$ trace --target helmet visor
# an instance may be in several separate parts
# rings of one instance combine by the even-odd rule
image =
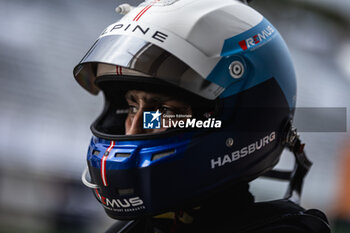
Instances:
[[[210,82],[196,72],[188,65],[172,54],[156,45],[138,38],[124,35],[110,35],[98,39],[81,61],[74,69],[74,75],[79,84],[91,93],[95,94],[99,93],[99,89],[95,84],[96,79],[98,79],[97,70],[97,65],[103,63],[123,67],[116,72],[117,75],[123,75],[123,69],[133,70],[141,73],[146,76],[160,79],[191,92],[206,99],[213,100],[217,98],[222,93],[224,89],[218,85]]]

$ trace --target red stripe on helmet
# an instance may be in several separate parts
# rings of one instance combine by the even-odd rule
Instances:
[[[114,147],[115,143],[114,141],[111,141],[110,145],[105,152],[103,158],[102,156],[101,165],[101,175],[102,181],[104,186],[108,186],[107,180],[106,177],[106,161],[108,157],[109,153],[113,147]]]
[[[144,8],[137,14],[133,20],[134,21],[138,21],[143,14],[149,9],[157,2],[160,0],[155,0],[152,2]]]
[[[138,21],[145,12],[153,6],[151,5],[150,5],[146,7],[143,11],[136,19],[136,20],[133,21]]]
[[[149,7],[149,5],[146,6],[137,14],[133,20],[133,21],[137,21],[136,20],[140,15],[141,14],[145,11],[145,9]]]
[[[116,65],[116,74],[119,75],[119,67],[120,66]]]
[[[95,192],[98,198],[101,199],[101,197],[97,189],[95,189]]]

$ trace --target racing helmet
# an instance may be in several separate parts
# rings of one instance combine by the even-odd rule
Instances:
[[[237,0],[154,0],[144,2],[133,8],[117,22],[110,25],[102,33],[74,70],[74,77],[80,85],[92,94],[104,93],[105,106],[101,114],[91,126],[92,136],[87,155],[87,167],[82,176],[83,183],[91,188],[109,216],[116,219],[135,219],[142,216],[149,216],[194,205],[209,196],[240,183],[253,180],[269,171],[276,165],[285,146],[287,128],[293,117],[296,98],[296,80],[293,66],[288,49],[280,34],[269,21],[251,7]],[[128,105],[125,100],[125,94],[130,90],[140,90],[171,95],[189,103],[195,109],[193,118],[186,119],[188,127],[170,129],[159,132],[146,132],[130,135],[124,134]],[[162,123],[162,116],[157,116],[155,124]],[[144,114],[144,127],[153,126],[145,124],[148,117]],[[90,174],[90,181],[85,177]]]

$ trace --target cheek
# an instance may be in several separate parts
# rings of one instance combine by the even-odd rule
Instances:
[[[192,115],[192,110],[191,106],[187,106],[185,112],[186,115]]]
[[[158,129],[155,129],[151,132],[153,133],[162,132],[167,130],[167,128],[160,127],[162,128]]]
[[[127,116],[126,120],[125,121],[125,129],[127,132],[130,128],[132,124],[132,120],[130,116]]]

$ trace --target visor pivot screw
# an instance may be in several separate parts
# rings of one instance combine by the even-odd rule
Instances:
[[[244,65],[239,61],[234,61],[230,64],[229,68],[230,74],[234,79],[238,79],[242,77],[244,73]]]
[[[115,11],[120,14],[125,15],[129,13],[133,8],[133,7],[126,3],[124,4],[119,5],[116,9],[115,7]]]
[[[226,141],[226,146],[228,147],[232,147],[234,143],[234,142],[233,138],[227,138]]]

